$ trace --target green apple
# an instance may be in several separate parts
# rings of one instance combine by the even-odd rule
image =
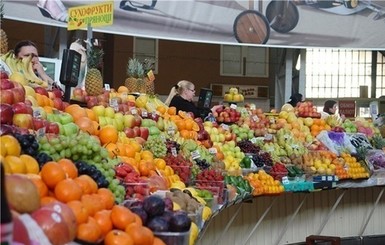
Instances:
[[[105,109],[105,113],[104,116],[107,117],[111,118],[111,119],[115,117],[115,112],[114,108],[110,107],[106,107]]]
[[[128,114],[126,115],[124,115],[123,118],[124,127],[132,128],[134,127],[134,123],[135,119],[134,115]]]
[[[72,115],[68,113],[64,112],[64,113],[59,114],[59,121],[56,122],[59,122],[64,125],[74,121]]]
[[[92,109],[98,119],[101,116],[105,116],[105,107],[102,105],[98,105],[93,107],[92,108]]]
[[[102,116],[100,116],[99,119],[99,123],[100,127],[103,127],[107,125],[107,122],[106,117]]]
[[[64,124],[63,127],[65,135],[68,136],[76,135],[79,131],[79,128],[75,123],[71,122],[70,123]]]
[[[123,113],[119,112],[117,112],[116,114],[115,112],[114,119],[121,120],[123,123],[123,117],[124,117]]]
[[[109,117],[105,117],[105,118],[107,125],[113,125],[114,119]]]
[[[124,127],[124,123],[122,119],[115,119],[117,118],[113,119],[114,123],[113,122],[114,127],[116,125],[115,129],[116,128],[118,131],[123,131]]]

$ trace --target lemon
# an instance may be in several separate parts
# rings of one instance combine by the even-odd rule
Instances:
[[[195,244],[196,239],[197,239],[199,233],[199,229],[197,225],[193,222],[191,222],[190,235],[189,240],[189,244],[191,245]]]
[[[21,147],[19,143],[16,138],[11,135],[4,135],[0,137],[0,140],[2,143],[1,147],[3,148],[3,146],[5,147],[6,151],[6,155],[20,156],[21,151]],[[3,149],[2,152],[4,151]]]
[[[36,159],[31,156],[26,154],[22,154],[20,157],[20,158],[24,163],[26,167],[26,172],[30,174],[38,174],[39,172],[39,165]]]
[[[208,206],[204,206],[202,214],[202,219],[205,221],[211,217],[212,213],[211,207],[210,209]]]
[[[173,202],[173,211],[177,211],[182,209],[181,208],[179,204],[175,202]]]

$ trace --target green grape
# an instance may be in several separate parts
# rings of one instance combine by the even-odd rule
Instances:
[[[56,144],[52,147],[58,152],[62,151],[63,148],[61,144],[59,143],[60,144]]]
[[[66,149],[65,152],[65,157],[67,158],[71,158],[71,156],[72,154],[70,149]]]
[[[50,140],[50,144],[53,145],[61,144],[60,143],[60,142],[59,138],[54,138]]]
[[[97,154],[93,157],[93,161],[97,163],[100,163],[101,161],[102,160],[100,155],[98,154]]]
[[[41,137],[40,138],[38,141],[39,141],[39,144],[44,144],[48,143],[48,140],[46,136],[45,135]]]
[[[72,155],[72,160],[75,161],[79,160],[80,159],[79,155],[75,154]]]

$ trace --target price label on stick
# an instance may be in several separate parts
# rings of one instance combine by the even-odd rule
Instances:
[[[105,89],[106,91],[110,91],[110,85],[109,84],[105,84]]]
[[[200,158],[200,154],[198,150],[191,152],[191,156],[193,160]]]
[[[134,107],[133,106],[130,110],[130,111],[132,115],[136,115],[138,113],[136,108]]]
[[[175,147],[172,147],[171,149],[171,153],[173,156],[177,156],[177,151]]]
[[[148,117],[148,113],[146,109],[145,111],[143,108],[142,112],[142,116],[143,118],[147,118]]]
[[[224,130],[229,130],[229,125],[222,123],[221,126]]]
[[[215,154],[217,153],[217,149],[214,147],[208,149],[209,153],[214,155]]]

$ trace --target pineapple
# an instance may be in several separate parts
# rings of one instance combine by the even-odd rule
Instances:
[[[91,47],[88,52],[87,56],[87,60],[88,68],[85,79],[85,89],[88,95],[95,96],[103,93],[103,79],[101,73],[98,69],[102,60],[104,53],[102,49]]]
[[[127,73],[128,77],[125,82],[125,86],[126,86],[129,92],[136,92],[145,93],[144,73],[143,64],[137,59],[132,59],[130,58],[128,62],[127,69]]]
[[[8,52],[8,41],[7,36],[4,30],[0,28],[0,54],[4,54]],[[3,0],[1,0],[0,3],[0,27],[1,25],[1,21],[3,20],[4,10],[4,5]]]

